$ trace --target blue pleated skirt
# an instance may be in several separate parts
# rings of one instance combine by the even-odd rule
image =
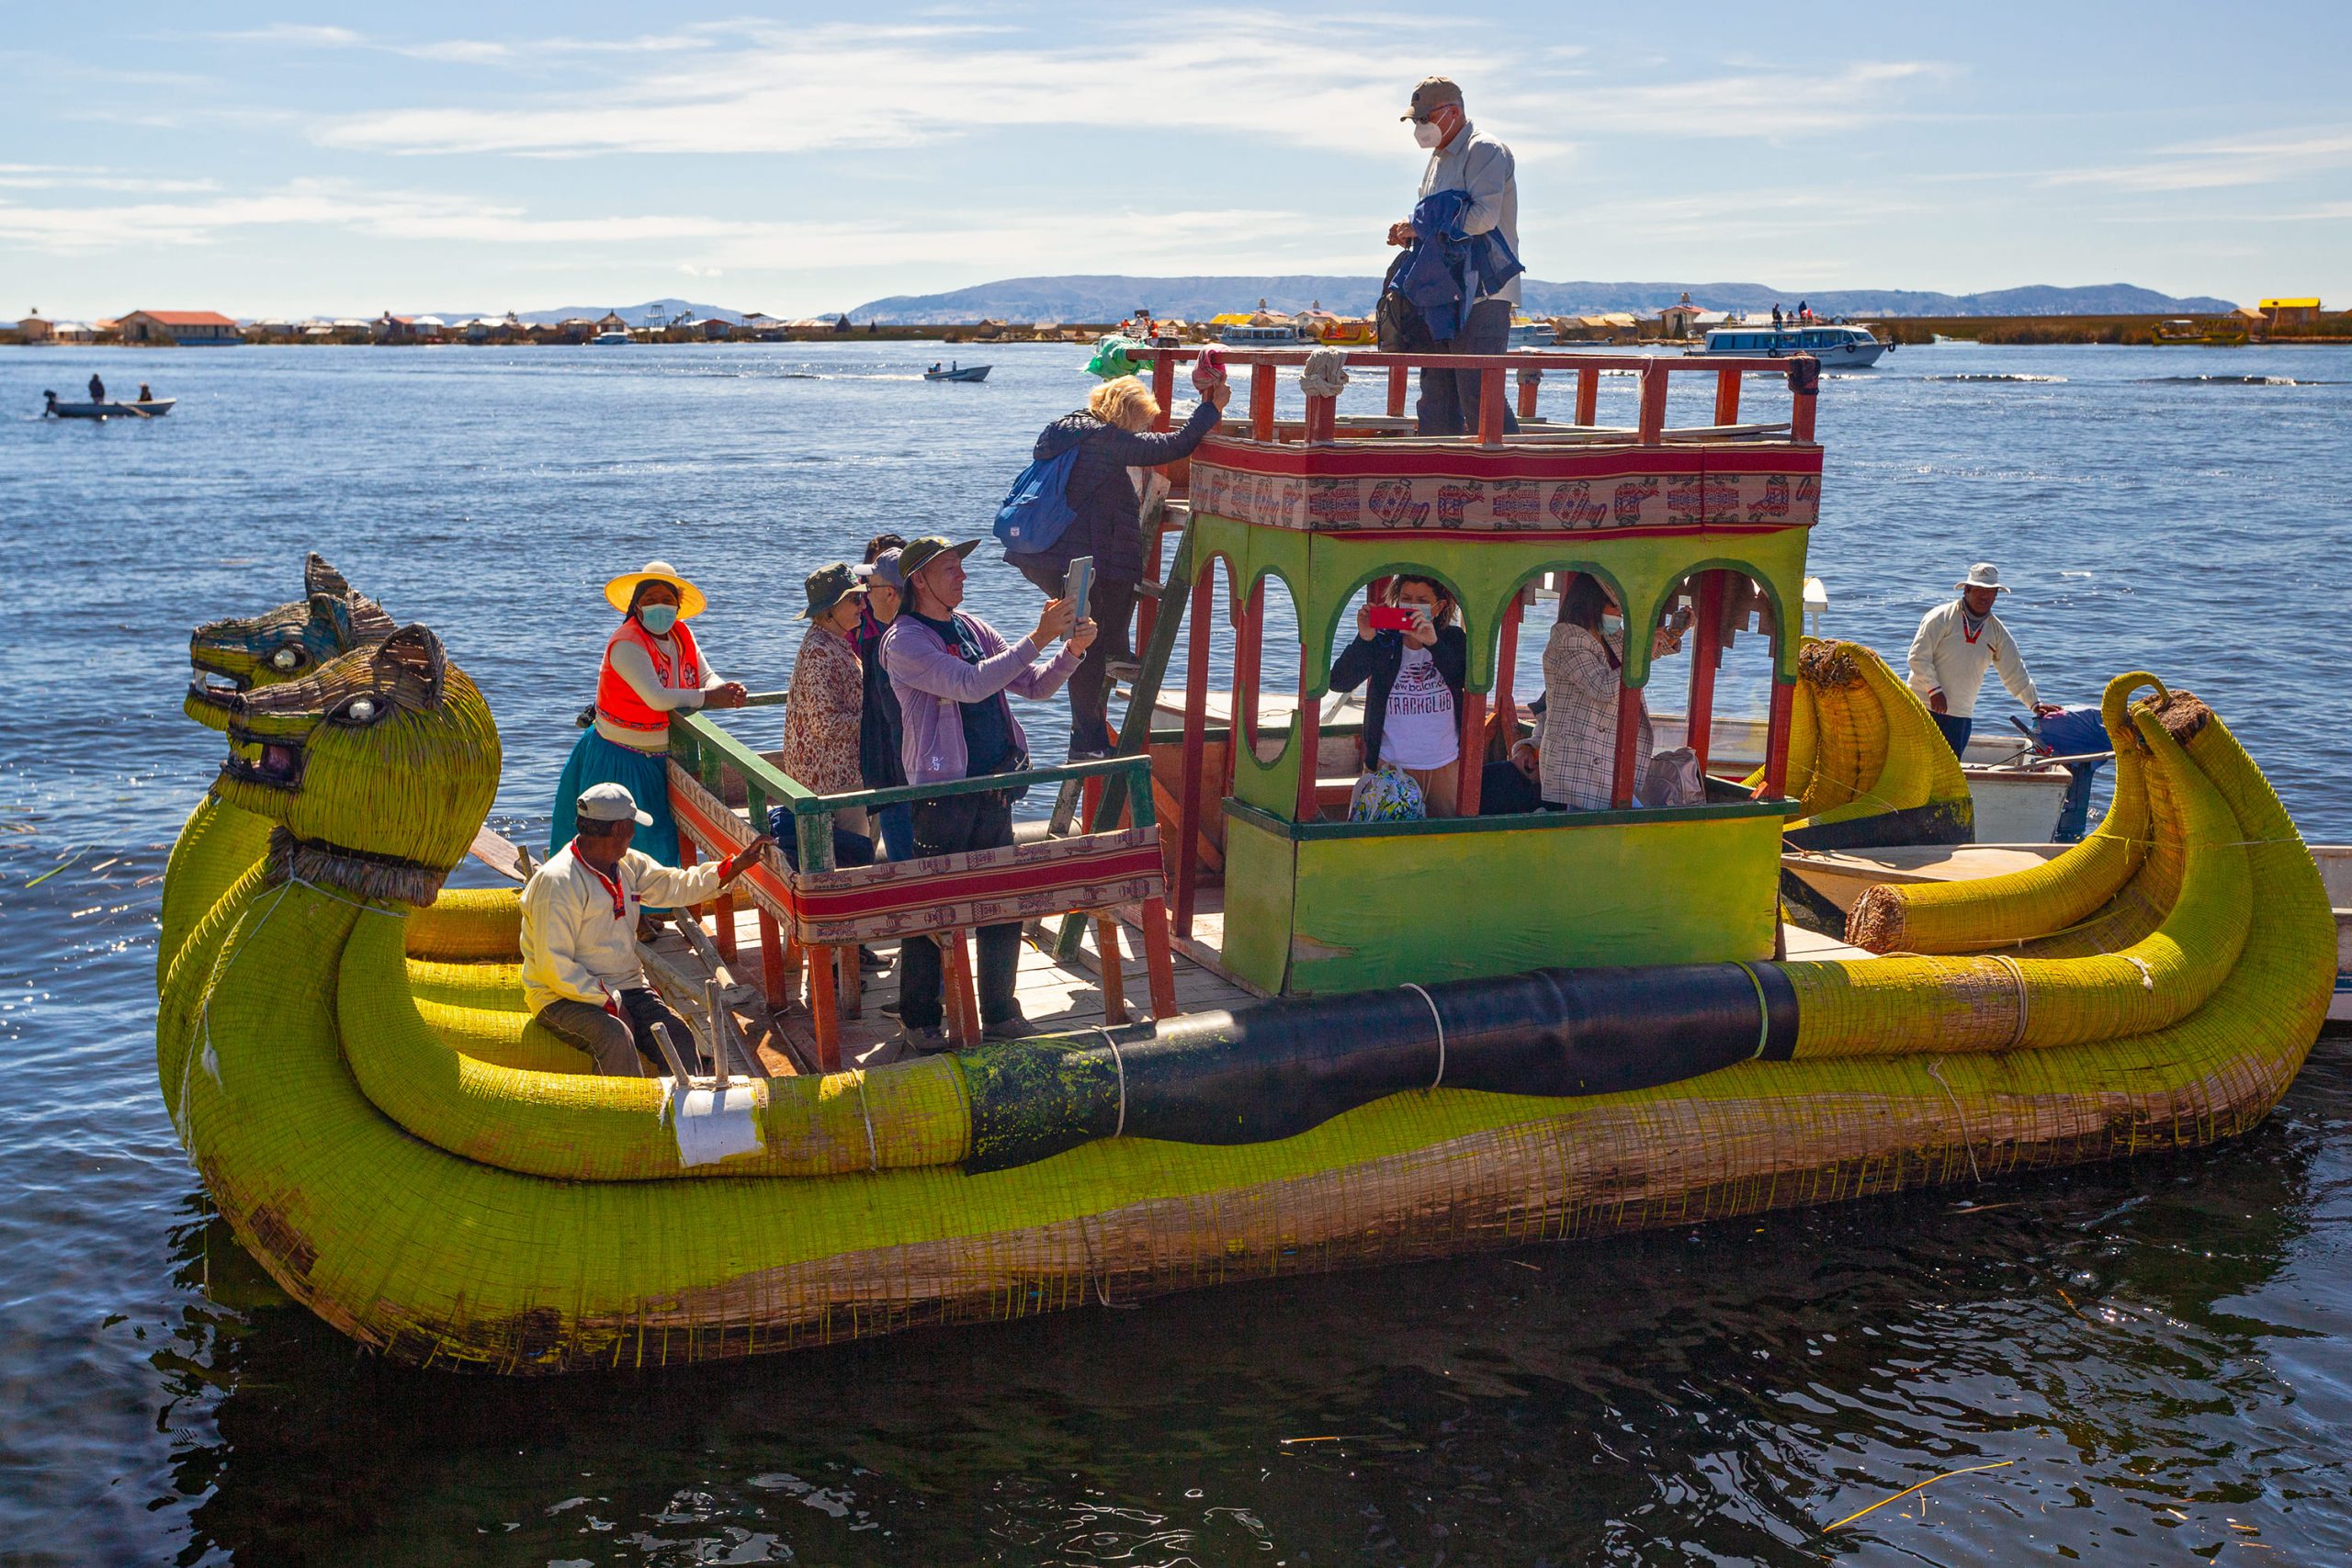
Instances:
[[[665,757],[613,743],[592,727],[582,733],[563,769],[553,805],[548,853],[552,855],[567,846],[576,831],[576,799],[587,787],[603,783],[618,783],[629,790],[640,810],[653,818],[652,826],[639,826],[631,845],[664,865],[680,866],[678,830],[669,805]]]

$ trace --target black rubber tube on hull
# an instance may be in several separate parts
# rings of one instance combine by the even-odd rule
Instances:
[[[1797,1038],[1796,996],[1777,965],[1758,963],[1537,971],[1522,975],[1266,1003],[1241,1010],[1186,1016],[1150,1025],[998,1044],[967,1054],[962,1062],[972,1097],[973,1141],[967,1168],[974,1173],[1022,1166],[1114,1134],[1195,1144],[1243,1144],[1280,1140],[1389,1094],[1435,1086],[1559,1098],[1610,1093],[1680,1081],[1750,1058],[1787,1059]]]

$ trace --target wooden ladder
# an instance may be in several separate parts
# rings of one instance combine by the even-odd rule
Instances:
[[[1146,602],[1157,605],[1120,728],[1114,754],[1124,758],[1148,754],[1152,718],[1180,631],[1192,581],[1194,543],[1189,503],[1174,499],[1164,503],[1160,525],[1161,534],[1181,529],[1174,557],[1163,580],[1138,583],[1138,613]],[[1101,831],[1115,827],[1126,804],[1124,774],[1106,779],[1085,830]],[[1084,932],[1084,916],[1066,915],[1053,954],[1059,963],[1076,959]],[[1073,783],[1066,783],[1057,802],[1053,832],[1066,832],[1080,807]],[[1115,954],[1104,954],[1105,964],[1115,963]]]

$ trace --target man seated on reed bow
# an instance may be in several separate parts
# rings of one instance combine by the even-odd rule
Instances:
[[[683,1054],[692,1035],[650,987],[636,949],[639,913],[645,905],[683,908],[707,902],[751,864],[772,840],[761,835],[723,863],[707,862],[684,871],[663,865],[629,845],[637,828],[652,824],[625,785],[604,782],[590,787],[576,799],[576,836],[534,872],[522,895],[522,975],[527,1005],[546,1029],[589,1054],[606,1076],[645,1076],[639,1056],[662,1061],[651,1029],[663,1024]]]

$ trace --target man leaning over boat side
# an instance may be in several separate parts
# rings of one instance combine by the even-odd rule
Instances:
[[[1513,258],[1519,254],[1515,160],[1508,145],[1476,128],[1467,118],[1461,88],[1448,78],[1430,75],[1415,87],[1405,120],[1411,121],[1416,143],[1432,152],[1416,199],[1442,191],[1462,191],[1468,197],[1458,225],[1465,236],[1497,231]],[[1418,431],[1423,434],[1462,434],[1478,428],[1482,384],[1477,370],[1421,370]],[[1435,344],[1430,352],[1444,354],[1501,354],[1508,350],[1511,314],[1523,296],[1519,274],[1473,303],[1455,335]],[[1410,220],[1391,225],[1387,243],[1411,246],[1417,236]],[[1506,407],[1505,427],[1516,430],[1516,420]]]
[[[1956,756],[1963,756],[1973,728],[1973,714],[1988,666],[1998,670],[2005,686],[2013,697],[2038,716],[2059,711],[2042,702],[2006,626],[1992,613],[1998,594],[2007,592],[1993,563],[1979,562],[1954,586],[1961,597],[1930,609],[1922,619],[1908,650],[1908,683],[1927,701],[1931,716]]]
[[[1005,694],[1035,700],[1050,696],[1068,681],[1097,635],[1092,619],[1076,620],[1069,600],[1047,600],[1035,631],[1012,645],[987,622],[956,610],[965,596],[965,558],[977,545],[930,535],[904,546],[897,562],[910,589],[907,605],[882,639],[879,651],[899,699],[902,718],[902,761],[910,784],[920,785],[1026,770],[1029,765],[1026,738]],[[924,858],[1009,846],[1013,842],[1012,810],[1016,789],[963,793],[916,802],[912,815],[915,856]],[[978,998],[984,1036],[1015,1040],[1036,1032],[1021,1014],[1016,987],[1022,923],[1017,920],[978,927],[976,935]],[[901,945],[899,1003],[906,1044],[921,1053],[943,1049],[942,952],[935,942],[911,937]],[[1059,655],[1040,658],[1057,637],[1069,639]]]
[[[575,801],[576,836],[534,871],[522,894],[521,956],[526,1004],[545,1028],[590,1055],[605,1076],[644,1076],[639,1056],[661,1060],[651,1027],[663,1023],[682,1055],[690,1049],[687,1028],[651,989],[635,946],[642,907],[682,908],[704,903],[748,867],[772,840],[762,835],[723,863],[707,861],[684,871],[663,865],[629,845],[637,828],[653,824],[625,785],[607,782],[588,787]]]

